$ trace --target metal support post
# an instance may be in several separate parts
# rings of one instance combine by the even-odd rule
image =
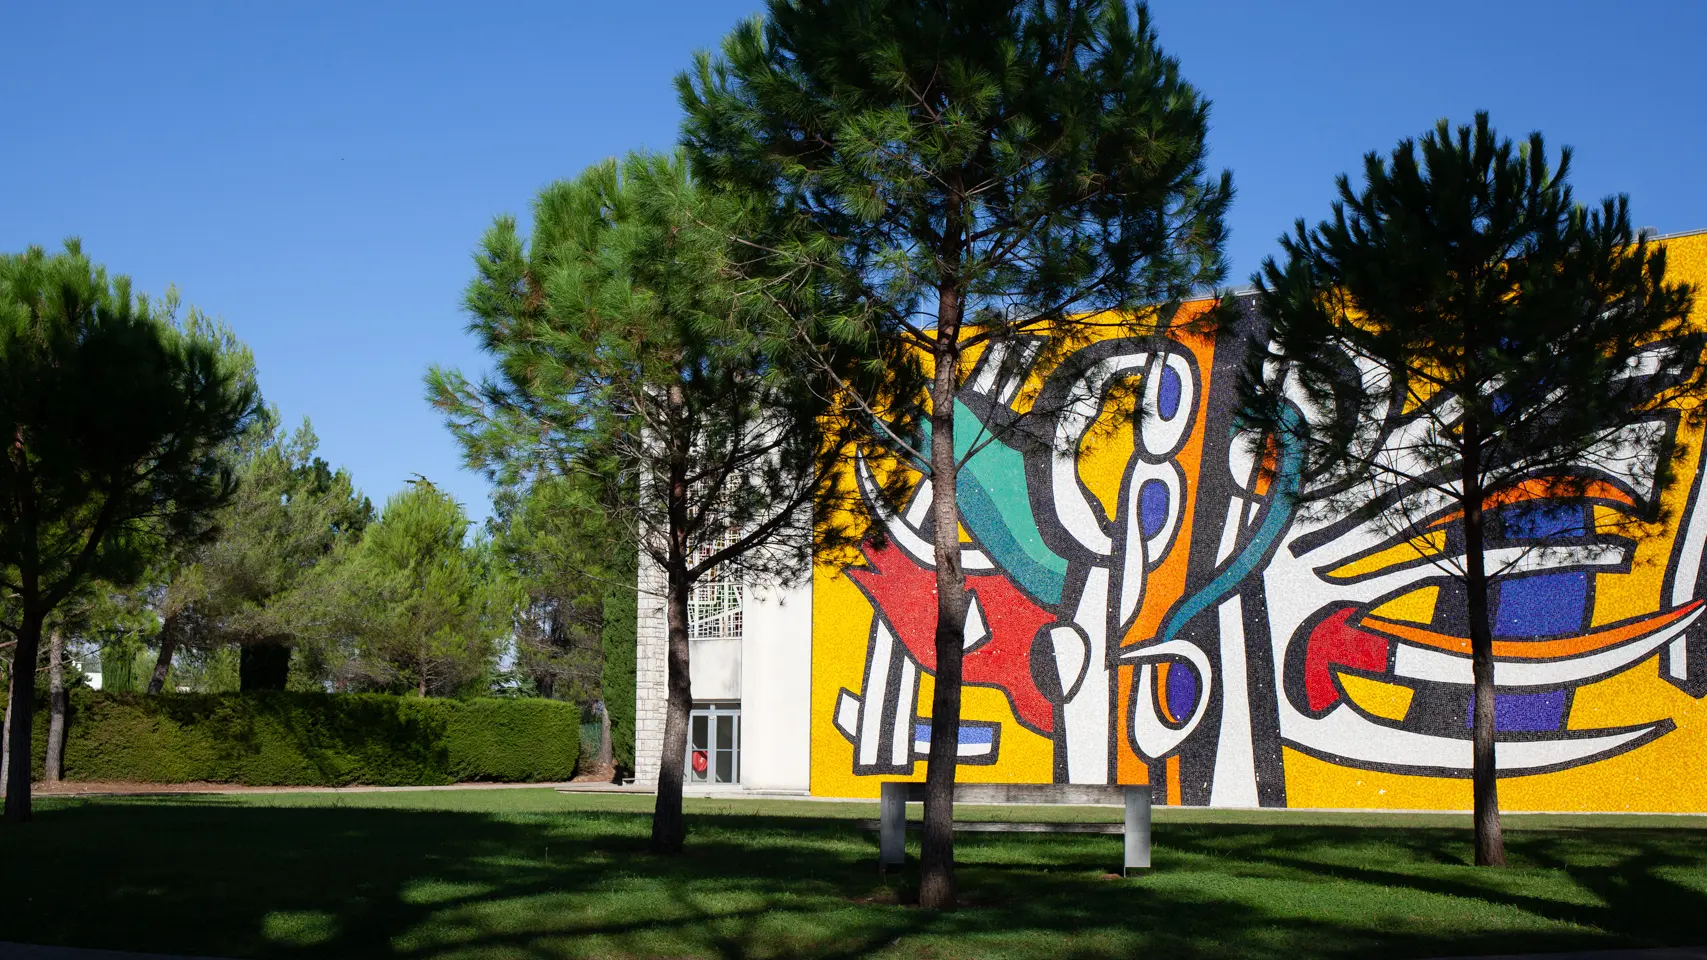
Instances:
[[[1124,858],[1124,875],[1131,876],[1134,870],[1149,870],[1151,863],[1151,794],[1149,785],[1125,787]]]
[[[900,868],[905,864],[905,838],[907,793],[910,785],[904,782],[885,782],[881,784],[880,801],[880,839],[879,862],[880,875],[891,867]]]

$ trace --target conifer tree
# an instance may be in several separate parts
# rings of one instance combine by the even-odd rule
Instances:
[[[515,625],[517,670],[524,674],[540,696],[568,700],[588,707],[605,698],[601,685],[606,597],[616,583],[631,584],[633,544],[625,543],[626,530],[600,505],[607,491],[602,483],[583,476],[547,476],[520,489],[501,491],[494,499],[493,545],[522,592]]]
[[[14,757],[30,756],[35,672],[44,622],[92,578],[123,584],[139,577],[149,558],[149,545],[203,533],[206,516],[232,495],[233,471],[217,454],[229,439],[241,432],[256,412],[255,392],[213,338],[168,324],[148,301],[133,296],[127,277],[109,278],[72,240],[55,256],[36,246],[19,255],[0,255],[0,432],[8,438],[7,454],[0,458],[0,585],[6,617],[0,627],[14,639],[11,750]],[[30,764],[16,762],[8,772],[7,822],[30,819]]]
[[[280,620],[291,625],[307,656],[328,671],[339,686],[429,696],[452,696],[485,690],[495,662],[499,637],[507,631],[511,586],[493,564],[487,542],[466,543],[469,523],[462,506],[428,481],[419,478],[388,500],[378,520],[365,528],[359,539],[344,539],[281,604]]]
[[[306,419],[294,432],[280,430],[276,411],[269,410],[227,449],[240,483],[236,495],[211,518],[215,534],[178,548],[165,566],[165,583],[157,606],[161,618],[156,661],[146,689],[155,694],[165,688],[175,654],[183,649],[206,650],[226,643],[239,645],[240,675],[252,688],[284,690],[296,621],[317,605],[300,592],[319,589],[308,576],[345,541],[355,541],[373,518],[373,509],[344,469],[334,470],[316,454],[318,440]]]
[[[1361,190],[1341,175],[1331,217],[1310,230],[1301,218],[1255,279],[1269,342],[1256,344],[1242,382],[1242,420],[1269,460],[1281,496],[1333,516],[1356,516],[1387,525],[1464,586],[1474,688],[1472,764],[1476,864],[1504,864],[1495,762],[1495,664],[1489,606],[1490,584],[1512,569],[1512,561],[1490,562],[1488,540],[1494,533],[1519,542],[1546,504],[1582,502],[1592,477],[1620,478],[1649,499],[1616,533],[1634,538],[1657,517],[1658,494],[1669,478],[1675,436],[1640,425],[1668,405],[1698,419],[1707,383],[1700,336],[1686,325],[1694,290],[1666,278],[1666,251],[1632,231],[1626,196],[1610,198],[1591,211],[1575,203],[1568,182],[1571,151],[1565,148],[1552,168],[1539,132],[1520,145],[1499,138],[1484,113],[1455,130],[1443,120],[1419,141],[1402,140],[1389,156],[1366,155]],[[1450,546],[1423,549],[1440,529],[1448,530]],[[1613,532],[1600,525],[1583,535]]]
[[[776,319],[771,298],[745,295],[735,263],[747,252],[728,241],[765,213],[739,194],[707,192],[694,181],[680,158],[636,153],[545,188],[536,201],[531,239],[524,243],[512,218],[500,218],[483,240],[466,300],[472,331],[497,362],[497,375],[478,386],[454,372],[435,369],[428,376],[429,399],[445,413],[472,463],[507,487],[553,475],[578,479],[562,488],[565,509],[605,511],[614,531],[612,550],[632,543],[662,578],[668,634],[668,702],[651,843],[658,853],[679,853],[684,839],[681,799],[691,697],[688,599],[694,584],[711,570],[785,580],[805,573],[810,540],[831,533],[814,525],[810,504],[824,493],[823,459],[839,449],[818,428],[826,394],[790,355],[794,342]]]
[[[824,277],[810,311],[796,317],[807,342],[863,352],[887,376],[884,396],[843,388],[886,443],[930,480],[936,586],[935,674],[920,893],[922,905],[948,908],[955,900],[951,828],[967,598],[957,538],[956,474],[978,445],[957,436],[953,410],[969,350],[1001,350],[1022,340],[1051,338],[1039,367],[1097,334],[1164,335],[1178,301],[1223,279],[1223,213],[1232,196],[1230,176],[1205,169],[1208,104],[1159,45],[1145,5],[1109,0],[770,0],[765,17],[746,22],[677,81],[687,118],[683,139],[699,173],[715,182],[775,194],[781,227],[763,243],[777,276],[806,265]],[[928,417],[928,441],[880,424]]]

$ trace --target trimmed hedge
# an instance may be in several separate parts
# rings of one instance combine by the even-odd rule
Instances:
[[[457,781],[486,780],[509,782],[529,782],[569,780],[574,774],[580,750],[580,708],[565,702],[541,699],[482,699],[462,701],[430,701],[451,706],[446,738],[449,749],[450,768]]]
[[[530,782],[570,779],[579,754],[579,708],[566,703],[544,700],[455,700],[382,695],[278,692],[235,694],[140,694],[76,691],[72,699],[64,761],[66,779],[177,783],[201,781],[263,786],[432,785],[474,780]],[[46,728],[45,712],[34,726]]]

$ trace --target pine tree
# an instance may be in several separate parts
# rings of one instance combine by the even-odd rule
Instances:
[[[888,377],[886,395],[843,392],[877,424],[927,418],[928,443],[897,429],[877,432],[930,480],[937,592],[936,659],[920,894],[924,906],[948,907],[955,902],[951,829],[967,599],[957,540],[956,473],[977,445],[958,453],[953,410],[968,350],[999,350],[1031,338],[1052,338],[1040,366],[1093,333],[1164,335],[1178,301],[1223,279],[1223,213],[1232,196],[1230,176],[1205,171],[1208,104],[1159,46],[1146,6],[1111,0],[770,0],[767,17],[745,23],[724,41],[720,56],[703,55],[677,83],[687,116],[684,139],[698,171],[715,182],[775,193],[782,226],[765,243],[777,275],[806,264],[827,278],[800,327],[808,342],[864,352]]]
[[[15,637],[11,754],[30,756],[35,671],[44,622],[92,578],[126,584],[141,575],[148,559],[147,545],[201,533],[206,515],[232,495],[233,473],[217,452],[256,415],[255,393],[210,338],[166,322],[146,300],[133,297],[127,277],[112,279],[86,257],[77,241],[68,241],[64,253],[50,256],[37,246],[20,255],[0,255],[0,431],[9,439],[7,456],[0,458],[0,587],[10,599],[1,629]],[[30,764],[18,762],[10,771],[5,820],[26,821],[30,814]]]
[[[506,486],[550,475],[579,477],[572,490],[603,483],[607,490],[574,508],[605,510],[618,531],[611,549],[632,543],[662,575],[668,634],[668,702],[651,846],[660,853],[679,853],[684,839],[681,799],[690,709],[688,597],[697,579],[714,569],[782,580],[803,574],[809,541],[832,532],[815,526],[809,505],[824,492],[823,460],[839,448],[818,429],[824,391],[789,355],[794,343],[775,319],[772,298],[747,293],[733,266],[747,251],[729,243],[759,211],[740,194],[703,191],[678,157],[637,154],[592,167],[577,178],[548,186],[537,199],[531,241],[523,243],[511,218],[501,218],[484,239],[466,299],[472,330],[497,363],[497,377],[477,386],[454,372],[435,369],[428,375],[429,397],[447,416],[471,461]]]
[[[1632,232],[1626,196],[1611,197],[1591,211],[1575,203],[1568,182],[1570,149],[1550,168],[1540,133],[1520,145],[1498,138],[1484,113],[1471,125],[1453,129],[1444,121],[1419,141],[1402,140],[1389,157],[1368,153],[1360,191],[1341,175],[1330,219],[1281,239],[1283,258],[1268,258],[1256,280],[1269,343],[1256,345],[1242,384],[1243,421],[1268,456],[1282,496],[1326,513],[1383,521],[1416,546],[1446,524],[1452,547],[1418,551],[1464,583],[1474,685],[1472,750],[1476,864],[1504,864],[1495,767],[1495,665],[1489,611],[1490,585],[1511,563],[1488,567],[1489,522],[1498,516],[1509,536],[1535,502],[1582,500],[1589,475],[1626,477],[1633,487],[1664,488],[1673,435],[1639,428],[1638,421],[1662,406],[1679,404],[1697,419],[1707,384],[1700,337],[1685,326],[1694,290],[1667,280],[1665,251]],[[1654,515],[1644,512],[1618,532],[1635,537]]]
[[[165,565],[166,584],[158,604],[161,619],[156,662],[147,686],[150,694],[164,690],[175,654],[183,649],[206,650],[225,644],[239,645],[240,676],[253,688],[285,690],[295,618],[314,605],[298,592],[312,589],[309,574],[343,542],[357,540],[374,515],[371,503],[355,489],[350,475],[342,469],[334,470],[316,454],[318,440],[306,419],[293,433],[279,429],[277,412],[269,410],[225,453],[234,464],[239,484],[236,495],[211,518],[214,535],[178,547]],[[272,671],[255,669],[263,663]]]
[[[418,480],[388,500],[378,521],[367,527],[358,541],[344,541],[287,601],[293,612],[288,618],[309,657],[328,668],[340,686],[412,693],[418,696],[451,696],[485,689],[495,662],[498,638],[508,629],[509,587],[491,566],[485,542],[466,543],[469,522],[461,505],[426,480]]]
[[[515,624],[517,669],[526,674],[541,697],[569,700],[588,707],[605,698],[601,683],[606,596],[614,581],[628,584],[628,566],[619,559],[634,552],[621,524],[614,521],[605,501],[606,485],[584,476],[547,475],[520,489],[501,491],[495,499],[494,546],[523,595]]]

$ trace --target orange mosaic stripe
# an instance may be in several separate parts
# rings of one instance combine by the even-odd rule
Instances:
[[[1608,500],[1633,507],[1635,503],[1631,496],[1613,484],[1599,479],[1580,484],[1576,481],[1553,477],[1528,479],[1517,486],[1499,491],[1484,498],[1483,509],[1490,510],[1516,503],[1539,499],[1571,499]],[[1464,512],[1460,509],[1442,516],[1429,525],[1437,527],[1460,519]]]
[[[1673,610],[1641,618],[1616,626],[1588,632],[1579,636],[1543,641],[1522,641],[1496,640],[1493,644],[1494,656],[1507,659],[1552,659],[1583,654],[1624,643],[1663,628],[1688,615],[1702,605],[1704,601],[1696,600]],[[1423,628],[1366,616],[1359,624],[1403,640],[1467,656],[1471,654],[1470,638],[1443,634]]]

